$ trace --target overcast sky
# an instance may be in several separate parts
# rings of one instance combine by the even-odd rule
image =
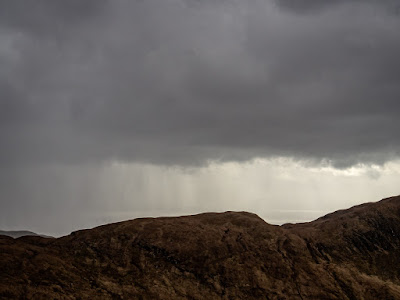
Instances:
[[[0,229],[28,229],[56,235],[113,221],[145,216],[176,215],[208,211],[247,210],[258,214],[268,222],[279,223],[311,220],[333,210],[400,193],[400,34],[400,0],[354,0],[108,0],[46,0],[26,1],[0,0]]]

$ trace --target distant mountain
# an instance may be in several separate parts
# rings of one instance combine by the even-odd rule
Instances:
[[[191,216],[168,218],[146,218],[100,226],[94,229],[77,231],[68,236],[56,239],[48,239],[35,236],[27,236],[16,239],[0,236],[0,299],[7,299],[301,299],[400,299],[400,197],[392,197],[379,202],[360,205],[347,210],[338,211],[309,223],[287,224],[281,226],[269,225],[256,215],[244,212],[209,213]]]
[[[39,234],[29,231],[6,231],[0,230],[0,235],[3,235],[15,238],[18,238],[24,236],[36,236],[45,237],[49,238],[50,236],[43,235]]]

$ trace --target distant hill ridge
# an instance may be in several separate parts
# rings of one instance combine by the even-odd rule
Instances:
[[[45,235],[39,234],[29,231],[24,230],[16,231],[6,231],[0,230],[0,235],[3,235],[15,238],[18,238],[24,236],[36,236],[47,237],[51,237]]]
[[[136,219],[102,226],[87,230],[81,230],[57,239],[49,239],[36,236],[27,236],[14,239],[4,236],[0,236],[0,299],[7,299],[225,299],[400,299],[400,196],[331,213],[312,222],[298,224],[270,225],[254,214],[243,212],[208,213],[191,216]]]

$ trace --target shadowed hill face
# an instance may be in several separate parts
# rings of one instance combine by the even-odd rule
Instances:
[[[48,239],[37,237],[23,237],[14,240],[8,237],[0,237],[0,298],[55,298],[139,299],[333,299],[400,299],[400,273],[397,267],[400,263],[400,197],[393,197],[379,202],[361,205],[348,210],[336,212],[309,223],[274,226],[266,223],[256,215],[243,212],[211,213],[173,218],[146,218],[106,225],[89,230],[82,230],[60,239]]]

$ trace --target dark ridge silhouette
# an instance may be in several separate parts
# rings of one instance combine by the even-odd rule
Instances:
[[[35,236],[26,236],[15,239],[4,236],[0,236],[0,299],[304,299],[400,299],[400,196],[331,213],[312,222],[277,226],[268,224],[256,215],[244,212],[209,213],[180,217],[146,218],[105,225],[89,230],[80,230],[62,238],[54,239]]]
[[[24,236],[39,236],[44,237],[51,238],[51,236],[47,236],[45,235],[39,234],[29,231],[24,230],[12,231],[6,231],[0,230],[0,235],[3,235],[15,238],[18,238]]]

